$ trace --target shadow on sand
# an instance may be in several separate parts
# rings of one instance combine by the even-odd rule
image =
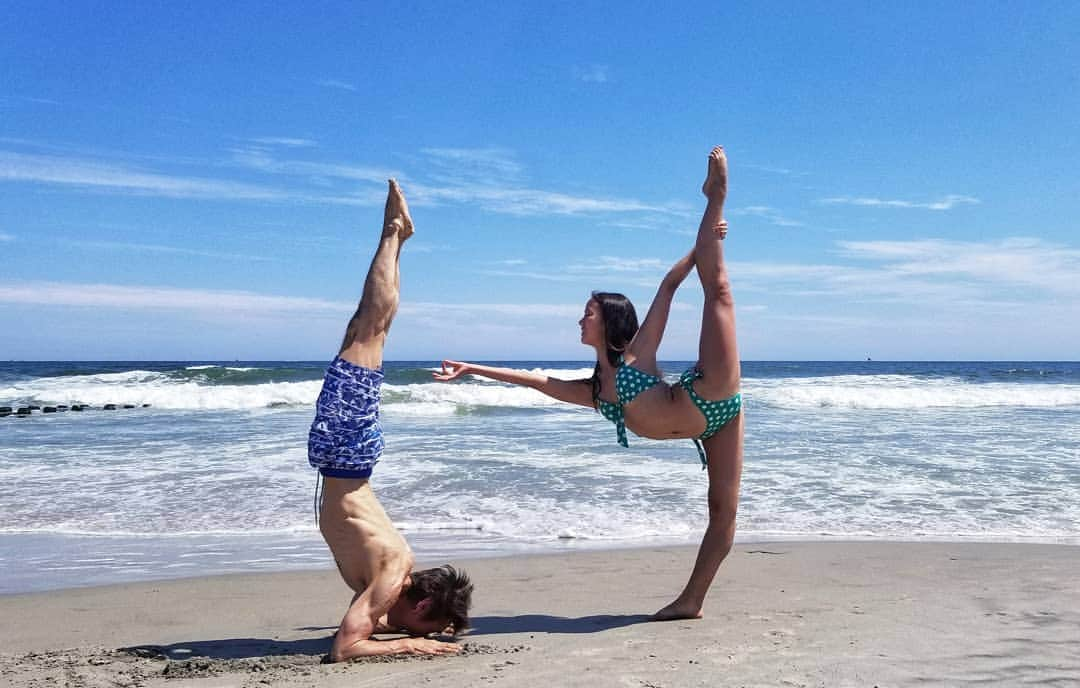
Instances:
[[[471,618],[471,629],[467,638],[478,636],[517,633],[536,632],[560,634],[592,633],[647,622],[651,618],[647,615],[596,615],[574,618],[532,614],[511,616],[485,616]]]
[[[295,656],[324,657],[329,651],[334,638],[332,634],[324,637],[295,640],[281,640],[265,638],[237,638],[181,642],[168,645],[141,645],[119,648],[121,652],[144,658],[180,661],[201,658],[220,660],[230,660],[279,656]],[[569,634],[592,633],[647,622],[649,615],[595,615],[575,618],[533,614],[512,616],[481,616],[472,619],[470,632],[459,640],[469,640],[482,636],[519,633],[536,633]],[[323,630],[327,627],[306,627],[298,630]]]
[[[264,638],[238,638],[181,642],[168,645],[142,645],[120,648],[118,651],[144,658],[180,661],[192,659],[197,657],[215,659],[237,659],[297,655],[320,657],[328,653],[332,644],[333,636],[287,641]]]

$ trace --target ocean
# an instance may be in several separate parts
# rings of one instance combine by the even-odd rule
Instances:
[[[332,567],[314,520],[315,473],[306,462],[306,437],[326,362],[221,362],[0,362],[0,407],[87,404],[86,410],[0,417],[0,594],[223,573]],[[1080,362],[757,362],[743,363],[746,446],[737,540],[911,540],[1080,543]],[[382,411],[388,447],[371,480],[376,493],[421,560],[698,542],[705,527],[707,482],[691,441],[652,441],[631,436],[628,450],[615,444],[615,428],[592,410],[560,404],[534,391],[473,378],[449,384],[432,381],[435,362],[387,362]],[[496,363],[572,379],[590,375],[590,361]],[[669,382],[690,364],[666,361]]]

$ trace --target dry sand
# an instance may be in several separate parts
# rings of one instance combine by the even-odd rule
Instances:
[[[1080,685],[1080,547],[1044,545],[857,543],[770,543],[738,546],[721,569],[701,620],[646,624],[644,617],[670,600],[689,572],[694,552],[688,548],[656,548],[458,562],[476,579],[474,630],[460,640],[465,651],[454,657],[363,660],[337,665],[320,664],[349,596],[335,571],[228,576],[0,597],[0,686],[24,687],[283,686],[341,687],[426,685],[467,686],[863,686]]]

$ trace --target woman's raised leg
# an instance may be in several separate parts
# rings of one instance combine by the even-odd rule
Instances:
[[[707,177],[702,189],[708,200],[699,229],[694,252],[697,270],[703,286],[705,299],[699,347],[698,369],[704,374],[693,384],[698,395],[707,400],[717,400],[732,396],[739,389],[740,365],[736,344],[734,304],[723,258],[722,242],[726,229],[722,213],[727,191],[727,165],[723,148],[717,147],[710,153]],[[677,599],[654,615],[655,620],[700,618],[705,597],[719,567],[731,548],[734,537],[743,459],[743,414],[739,413],[727,425],[703,442],[708,464],[709,485],[708,500],[708,525],[691,575],[684,589]]]
[[[704,374],[694,385],[700,397],[711,400],[720,399],[733,395],[739,388],[740,364],[736,342],[734,302],[723,255],[723,234],[726,227],[723,222],[723,207],[727,191],[727,161],[722,147],[716,147],[709,155],[708,174],[702,189],[708,200],[698,232],[694,252],[697,271],[704,290],[704,305],[699,347],[698,369]]]

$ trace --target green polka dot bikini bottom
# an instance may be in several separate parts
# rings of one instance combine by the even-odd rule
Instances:
[[[704,432],[694,441],[697,448],[703,469],[708,465],[705,453],[700,441],[711,437],[737,416],[741,409],[741,392],[726,399],[711,401],[703,399],[694,389],[693,382],[697,379],[703,377],[703,373],[694,367],[683,373],[680,379],[680,384],[687,392],[693,402],[705,417],[707,425]]]

